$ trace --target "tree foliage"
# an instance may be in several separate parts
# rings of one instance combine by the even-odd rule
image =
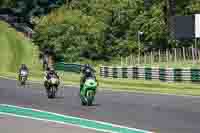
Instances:
[[[19,17],[23,22],[27,23],[31,22],[32,17],[37,16],[47,15],[50,11],[59,7],[65,3],[67,1],[65,0],[0,0],[0,8],[9,9],[14,13],[10,15],[16,14],[18,18]]]
[[[101,59],[108,60],[114,57],[125,56],[138,52],[138,37],[137,35],[138,31],[143,31],[145,35],[140,38],[142,38],[140,46],[142,49],[150,45],[154,48],[167,48],[174,47],[173,43],[169,41],[170,39],[167,20],[166,20],[168,13],[165,7],[169,8],[164,0],[152,0],[152,4],[149,10],[145,10],[144,3],[142,0],[74,0],[70,1],[70,7],[64,5],[59,9],[55,10],[48,15],[40,18],[39,22],[35,29],[37,33],[34,38],[35,43],[42,48],[49,47],[53,47],[57,54],[63,54],[66,60],[71,61],[76,61],[79,59],[85,58],[95,60],[99,60]],[[200,3],[196,0],[176,0],[176,15],[190,15],[199,12],[200,8]]]

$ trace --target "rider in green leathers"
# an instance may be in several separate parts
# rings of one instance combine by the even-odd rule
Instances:
[[[85,64],[82,69],[82,74],[83,74],[80,81],[80,93],[82,89],[85,82],[87,78],[91,77],[95,78],[96,81],[96,78],[94,74],[92,74],[96,71],[88,64]]]

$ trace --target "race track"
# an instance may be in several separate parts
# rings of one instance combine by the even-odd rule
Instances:
[[[18,87],[16,81],[12,80],[0,79],[0,104],[7,104],[31,108],[53,112],[61,114],[73,116],[112,123],[134,128],[137,128],[147,130],[158,133],[200,133],[200,97],[165,96],[163,95],[137,94],[134,93],[105,91],[99,91],[97,94],[95,105],[90,107],[85,107],[81,106],[78,95],[78,88],[69,87],[65,87],[62,93],[55,99],[47,99],[43,86],[39,84],[32,84],[25,88]],[[12,127],[8,125],[9,129]],[[1,131],[1,125],[0,128]]]
[[[3,133],[102,133],[92,130],[84,129],[71,126],[67,125],[63,125],[55,123],[49,122],[44,122],[32,120],[20,118],[13,117],[7,116],[1,116],[0,119],[0,131]],[[12,124],[12,128],[11,126]]]

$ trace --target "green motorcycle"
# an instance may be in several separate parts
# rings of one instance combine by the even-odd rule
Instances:
[[[96,92],[97,86],[98,85],[95,79],[96,78],[87,78],[82,88],[80,93],[80,97],[82,104],[82,105],[86,105],[91,106],[94,100]]]

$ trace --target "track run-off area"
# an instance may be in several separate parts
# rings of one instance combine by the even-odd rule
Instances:
[[[123,133],[198,133],[200,130],[200,97],[180,96],[145,94],[126,92],[119,92],[107,90],[99,90],[97,93],[94,105],[89,107],[81,105],[78,93],[79,89],[75,87],[68,87],[60,88],[57,98],[53,99],[48,99],[42,84],[34,83],[30,83],[25,87],[19,87],[16,81],[0,78],[0,123],[6,122],[6,118],[15,117],[16,121],[20,118],[28,120],[55,123],[63,125],[66,125],[66,131],[74,130],[74,132],[80,132],[89,133],[89,130],[98,132]],[[30,126],[37,127],[35,122],[30,122]],[[8,129],[12,129],[12,125],[7,125]],[[4,127],[0,126],[0,130]],[[15,124],[21,124],[16,122]]]

